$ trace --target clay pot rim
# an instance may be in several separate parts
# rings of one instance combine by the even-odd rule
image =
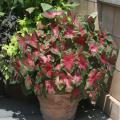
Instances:
[[[41,95],[37,95],[37,97],[42,97],[43,99],[43,97],[47,99],[47,98],[56,97],[54,98],[59,97],[61,98],[62,96],[63,98],[66,97],[69,99],[77,101],[79,101],[83,99],[82,97],[72,98],[72,95],[68,93],[69,94],[46,94],[46,96]]]

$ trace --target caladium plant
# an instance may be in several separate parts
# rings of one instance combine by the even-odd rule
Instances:
[[[112,39],[109,34],[94,30],[92,26],[94,26],[94,18],[88,15],[87,19],[80,19],[71,13],[70,12],[56,11],[52,11],[48,12],[46,11],[41,15],[46,18],[47,23],[41,22],[34,32],[31,34],[27,34],[23,37],[20,33],[18,35],[19,55],[16,55],[14,63],[14,66],[16,74],[21,76],[25,79],[23,81],[27,89],[41,95],[52,94],[67,94],[69,93],[75,97],[79,95],[87,95],[94,99],[94,96],[102,89],[106,82],[105,81],[109,79],[111,75],[113,66],[110,61],[115,54],[116,56],[116,51],[115,51]]]

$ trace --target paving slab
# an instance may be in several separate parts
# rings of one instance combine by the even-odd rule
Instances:
[[[4,97],[0,98],[0,120],[43,120],[42,117],[42,116],[39,110],[39,106],[37,100],[37,99],[33,101],[22,101],[11,98],[7,98]],[[97,108],[92,106],[86,102],[81,102],[79,106],[77,111],[76,118],[75,120],[112,120],[100,110]]]

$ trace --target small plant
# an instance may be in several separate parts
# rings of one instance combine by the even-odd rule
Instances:
[[[90,16],[85,20],[79,19],[75,16],[69,12],[65,13],[62,11],[52,11],[50,12],[45,12],[42,15],[45,19],[49,21],[49,22],[39,24],[38,29],[31,34],[27,34],[23,37],[22,34],[18,34],[19,55],[17,54],[13,63],[14,68],[17,76],[21,76],[25,79],[20,82],[23,82],[28,90],[32,91],[36,94],[40,95],[53,94],[67,94],[69,93],[75,97],[79,96],[77,95],[85,96],[87,95],[94,100],[96,95],[105,87],[106,81],[110,78],[113,66],[110,61],[115,54],[116,56],[116,52],[113,47],[113,42],[109,34],[104,33],[94,30],[94,19]]]
[[[10,70],[11,66],[11,62],[10,58],[11,59],[9,55],[13,52],[11,51],[15,51],[15,47],[18,47],[13,45],[14,44],[16,44],[14,39],[15,39],[15,36],[13,36],[17,30],[18,28],[17,17],[11,14],[11,12],[8,14],[2,14],[2,16],[0,16],[0,67],[1,65],[0,73],[1,71],[3,75],[0,75],[1,79],[4,79],[4,82],[6,83],[9,81],[5,81],[11,78],[13,74],[12,73],[11,68]],[[8,54],[6,54],[6,52],[2,50],[2,46],[5,45],[7,46],[10,42],[11,45],[9,47]],[[12,41],[11,39],[12,36]],[[8,49],[7,47],[6,49]],[[14,47],[11,47],[12,46]],[[4,75],[4,78],[3,77]]]
[[[9,44],[10,42],[11,36],[13,36],[13,35],[17,30],[18,26],[17,23],[17,19],[13,14],[12,16],[10,12],[9,15],[7,15],[0,17],[0,50],[3,43],[4,44]]]

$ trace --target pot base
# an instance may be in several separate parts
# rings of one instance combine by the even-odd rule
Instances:
[[[40,105],[40,109],[43,116],[44,120],[74,120],[75,115],[77,108],[77,107],[79,103],[80,99],[70,101],[70,99],[71,95],[67,94],[68,95],[47,95],[47,98],[46,98],[43,96],[38,96],[38,98]]]

